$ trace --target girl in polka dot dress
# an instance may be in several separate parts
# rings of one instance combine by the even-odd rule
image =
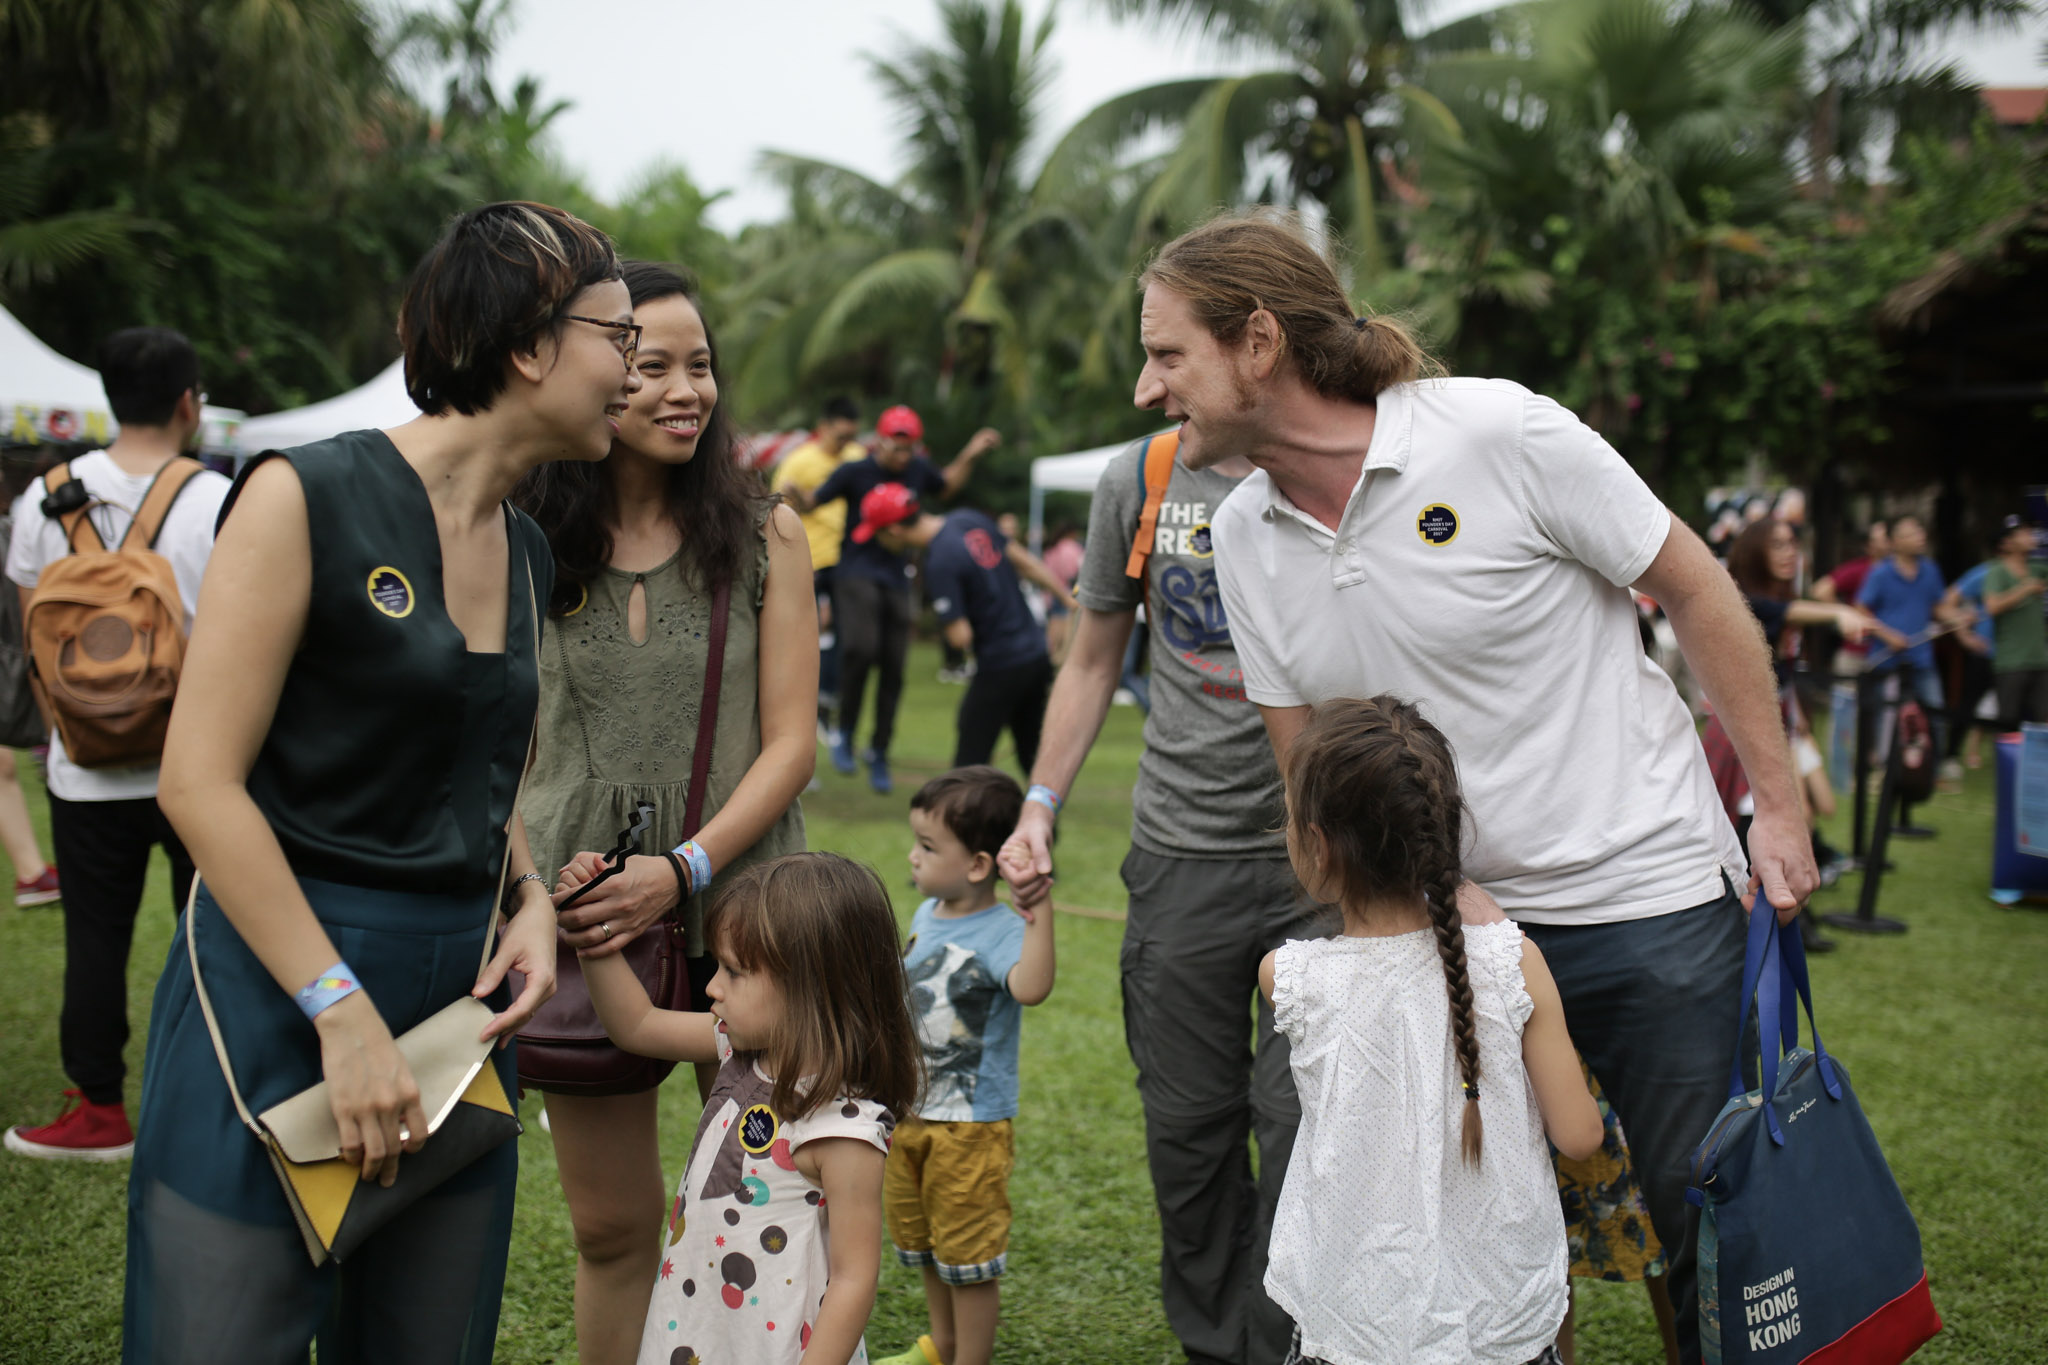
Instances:
[[[707,990],[713,1011],[703,1014],[656,1009],[621,955],[583,959],[583,970],[600,1017],[614,1044],[641,1055],[720,1064],[672,1210],[637,1360],[644,1365],[866,1365],[863,1332],[874,1302],[881,1256],[883,1171],[896,1115],[912,1110],[919,1082],[920,1046],[909,1014],[896,922],[887,894],[874,871],[836,855],[804,852],[750,867],[722,889],[705,918],[705,934],[720,965]]]
[[[1340,1365],[1543,1365],[1556,1360],[1554,1342],[1567,1306],[1567,1241],[1546,1136],[1565,1155],[1579,1159],[1599,1148],[1604,1130],[1567,1033],[1558,992],[1540,954],[1512,922],[1462,926],[1457,906],[1464,813],[1449,744],[1414,706],[1385,695],[1369,701],[1335,701],[1319,707],[1287,753],[1288,851],[1309,894],[1342,907],[1342,933],[1324,941],[1292,941],[1263,959],[1260,983],[1285,1037],[1303,1114],[1275,1219],[1265,1289],[1297,1324],[1292,1361]]]

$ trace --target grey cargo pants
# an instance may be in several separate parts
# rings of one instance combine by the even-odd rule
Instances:
[[[1258,996],[1257,969],[1265,953],[1285,941],[1326,933],[1334,920],[1303,897],[1286,859],[1211,860],[1164,857],[1133,847],[1121,867],[1129,898],[1121,967],[1125,1029],[1145,1116],[1147,1154],[1162,1231],[1161,1286],[1165,1315],[1192,1365],[1280,1365],[1292,1342],[1293,1324],[1263,1291],[1268,1237],[1300,1116],[1284,1038],[1275,1032],[1272,1010]],[[1250,1146],[1257,1139],[1259,1172],[1254,1177]]]

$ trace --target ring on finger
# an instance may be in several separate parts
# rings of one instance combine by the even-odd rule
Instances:
[[[604,936],[604,940],[607,941],[612,937],[612,931],[608,922],[603,922],[600,926]]]

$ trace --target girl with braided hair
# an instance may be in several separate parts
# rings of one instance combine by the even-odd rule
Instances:
[[[1567,1306],[1566,1240],[1546,1137],[1565,1155],[1580,1159],[1600,1147],[1603,1126],[1568,1035],[1558,992],[1540,953],[1512,922],[1462,926],[1456,904],[1466,819],[1450,745],[1413,704],[1384,696],[1321,705],[1288,751],[1286,778],[1289,858],[1309,895],[1342,908],[1342,931],[1331,939],[1289,942],[1261,962],[1261,985],[1288,1040],[1303,1119],[1276,1216],[1265,1289],[1297,1324],[1291,1365],[1546,1365]]]

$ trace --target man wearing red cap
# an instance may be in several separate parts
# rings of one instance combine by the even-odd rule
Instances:
[[[870,669],[879,666],[874,727],[864,754],[874,791],[886,793],[893,789],[887,761],[914,614],[912,594],[913,566],[872,538],[856,536],[858,516],[853,515],[843,548],[834,588],[834,608],[841,650],[840,721],[829,754],[836,770],[848,776],[856,770],[854,740]],[[798,495],[799,510],[805,511],[843,498],[856,515],[868,493],[885,484],[902,485],[920,497],[950,497],[964,485],[978,457],[1001,442],[1000,434],[991,428],[979,429],[955,459],[942,470],[917,451],[924,435],[920,418],[910,407],[899,405],[885,410],[876,422],[876,439],[867,458],[843,465],[810,495]]]
[[[854,539],[874,538],[891,551],[924,550],[928,594],[949,643],[964,653],[971,648],[978,666],[958,713],[954,768],[989,763],[1003,728],[1010,729],[1020,763],[1027,773],[1036,761],[1046,701],[1054,673],[1044,634],[1022,595],[1020,577],[1040,585],[1071,611],[1078,605],[1064,583],[1022,545],[1004,535],[993,520],[981,512],[964,509],[942,516],[923,510],[916,495],[903,485],[884,484],[869,492],[862,502]]]

